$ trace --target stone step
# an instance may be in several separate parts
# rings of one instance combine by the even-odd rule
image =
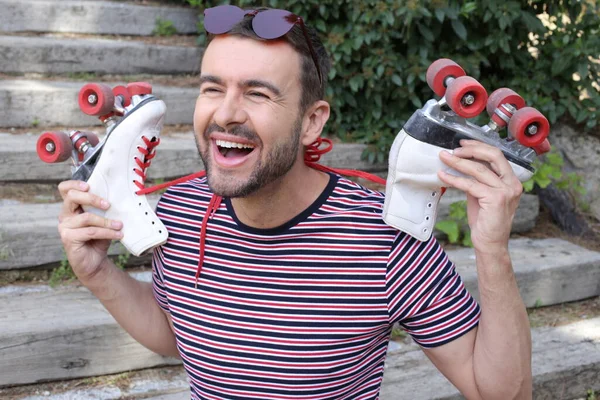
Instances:
[[[0,291],[0,361],[0,386],[33,383],[43,381],[100,375],[156,366],[179,364],[179,360],[163,357],[152,352],[140,345],[123,330],[103,307],[100,302],[83,287],[70,287],[54,289],[41,285],[20,291],[16,289]],[[146,274],[143,279],[148,280],[150,274]]]
[[[85,288],[73,287],[54,289],[39,285],[26,288],[0,288],[0,371],[0,387],[115,373],[160,365],[177,365],[179,361],[158,356],[134,342],[116,323],[100,304]],[[532,329],[534,389],[534,399],[572,399],[591,389],[600,390],[600,318],[593,318],[558,327],[544,327]],[[389,347],[380,399],[454,399],[461,398],[456,390],[435,368],[414,343],[410,342]],[[80,389],[52,396],[42,394],[46,399],[89,398],[118,399],[130,396],[147,398],[154,393],[153,400],[182,400],[189,397],[185,374],[180,370],[170,368],[169,380],[160,379],[161,374],[155,374],[155,384],[148,388],[147,374],[141,374],[141,380],[133,378],[125,387],[94,387],[88,390]],[[149,281],[150,272],[134,274],[137,279]],[[35,386],[31,386],[31,393],[35,394]],[[26,397],[31,400],[39,397]]]
[[[37,204],[30,204],[11,202],[2,206],[0,216],[0,270],[24,269],[60,263],[65,257],[62,245],[57,228],[61,203]],[[520,229],[530,229],[535,223],[539,206],[537,197],[532,195],[526,195],[521,202],[514,221],[513,229],[516,233]],[[446,214],[451,202],[462,197],[443,196],[439,208],[442,214]],[[125,248],[116,242],[110,249],[109,254],[116,255],[125,253]],[[573,263],[563,260],[566,264],[560,264],[553,266],[559,270],[572,268]],[[158,196],[150,195],[149,200],[153,208],[158,200]],[[534,265],[543,265],[539,259]],[[537,298],[537,293],[532,300],[534,305]],[[137,260],[139,264],[145,260]],[[436,236],[441,235],[436,230]],[[529,266],[524,263],[524,268]]]
[[[85,83],[81,82],[32,80],[18,79],[14,80],[0,80],[0,128],[50,126],[66,126],[73,127],[99,125],[100,121],[95,117],[85,115],[79,108],[77,99],[79,91]],[[167,104],[167,113],[165,119],[165,124],[191,124],[196,100],[199,93],[197,88],[172,87],[163,85],[153,85],[153,93]],[[112,87],[126,82],[108,83]]]
[[[198,18],[196,9],[180,7],[142,5],[138,3],[98,1],[12,0],[0,0],[0,7],[3,11],[0,15],[0,30],[7,32],[61,32],[124,35],[151,35],[156,26],[157,19],[164,21],[170,21],[179,34],[193,34],[197,32],[197,24]]]
[[[33,182],[59,182],[71,178],[70,162],[47,164],[41,161],[36,152],[36,143],[39,136],[45,130],[41,129],[35,133],[18,134],[0,133],[0,181]],[[192,131],[173,133],[161,137],[161,142],[156,151],[157,155],[148,171],[150,179],[169,179],[190,174],[203,169],[203,165],[198,154]],[[370,172],[382,172],[387,170],[387,165],[383,163],[371,164],[360,158],[367,145],[357,144],[338,143],[333,146],[332,151],[322,156],[321,162],[325,165],[346,169],[357,169]],[[94,130],[101,139],[104,135],[104,130]]]
[[[533,399],[538,400],[563,399],[574,399],[591,389],[600,390],[600,317],[563,326],[538,328],[532,330],[532,343]],[[389,352],[380,396],[381,400],[427,400],[431,399],[446,400],[463,398],[455,387],[440,374],[421,350],[414,350],[403,353]]]
[[[72,38],[72,39],[36,36],[20,36],[9,35],[0,37],[0,54],[4,54],[0,62],[0,70],[6,73],[21,73],[34,72],[52,74],[60,74],[86,72],[90,72],[102,74],[124,74],[147,73],[157,74],[190,73],[199,71],[201,49],[197,47],[154,45],[136,41],[121,41],[117,40]]]

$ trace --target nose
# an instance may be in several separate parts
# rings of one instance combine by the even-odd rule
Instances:
[[[237,125],[241,125],[245,123],[248,117],[247,113],[243,108],[238,95],[232,91],[223,97],[222,101],[219,105],[214,114],[214,119],[215,123],[222,127],[227,129],[230,126]]]

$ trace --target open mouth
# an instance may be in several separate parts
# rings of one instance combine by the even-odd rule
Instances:
[[[223,157],[228,158],[234,158],[245,157],[249,154],[254,150],[254,146],[252,145],[233,142],[222,140],[216,140],[215,142],[218,150]]]

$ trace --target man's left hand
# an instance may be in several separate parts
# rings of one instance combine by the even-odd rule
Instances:
[[[460,140],[461,147],[454,150],[454,154],[444,150],[440,154],[440,158],[446,165],[472,178],[455,176],[443,171],[438,172],[439,179],[450,187],[454,187],[465,192],[467,196],[467,209],[468,221],[471,231],[471,237],[475,250],[485,253],[493,253],[507,250],[512,223],[523,189],[522,185],[502,152],[496,147],[474,140]]]

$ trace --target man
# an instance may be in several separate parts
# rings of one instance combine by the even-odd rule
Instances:
[[[383,375],[385,355],[393,323],[400,322],[437,367],[468,399],[531,399],[531,349],[528,319],[515,282],[508,250],[510,229],[522,188],[500,150],[469,140],[452,155],[444,151],[440,157],[446,164],[474,179],[439,174],[445,184],[467,192],[469,220],[477,261],[481,309],[465,289],[453,265],[434,238],[423,243],[382,223],[383,194],[363,188],[344,178],[308,167],[303,161],[304,149],[318,138],[330,114],[329,104],[322,100],[329,63],[321,43],[300,19],[285,11],[283,28],[277,12],[263,10],[247,13],[229,5],[207,10],[205,25],[211,36],[202,61],[201,84],[194,117],[195,138],[208,175],[174,186],[161,198],[157,212],[169,230],[169,242],[155,251],[153,261],[154,285],[138,282],[114,266],[105,253],[111,240],[120,238],[121,223],[82,212],[81,204],[108,209],[111,205],[87,192],[87,183],[70,181],[59,184],[64,201],[59,228],[69,261],[81,282],[90,289],[126,330],[143,345],[160,354],[181,357],[190,377],[192,399],[377,399]],[[264,32],[263,27],[279,27],[278,32]],[[473,160],[487,161],[490,169]]]

